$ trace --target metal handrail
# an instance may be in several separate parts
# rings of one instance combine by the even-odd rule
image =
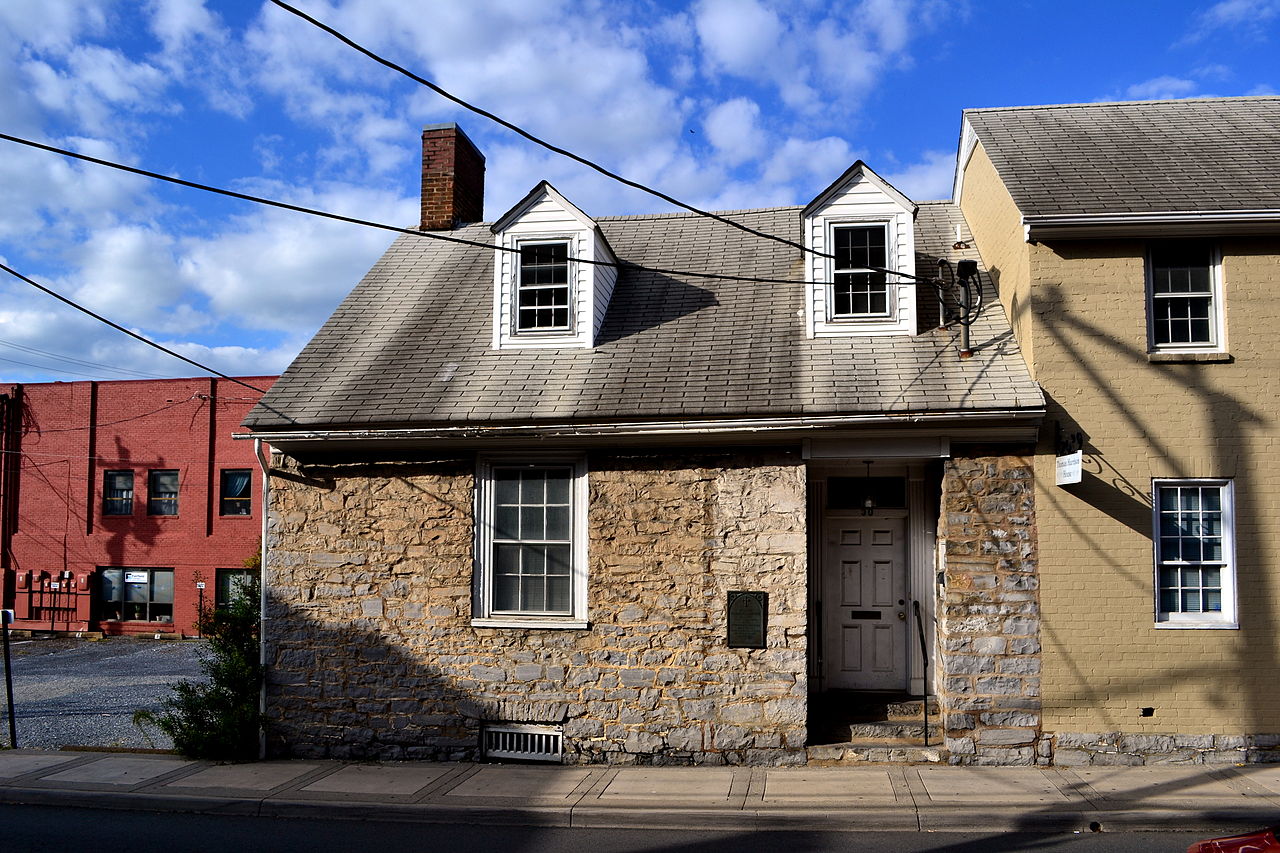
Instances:
[[[913,599],[912,603],[916,619],[923,666],[923,732],[924,746],[929,747],[929,711],[928,707],[929,693],[929,660],[923,619],[919,601]]]

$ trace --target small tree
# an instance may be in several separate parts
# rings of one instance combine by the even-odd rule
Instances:
[[[178,752],[190,758],[243,761],[258,758],[260,725],[259,696],[262,679],[262,667],[260,663],[259,573],[254,571],[249,581],[233,589],[230,601],[223,607],[201,607],[197,622],[199,630],[208,643],[208,651],[201,655],[200,667],[207,680],[178,682],[173,687],[173,694],[162,700],[160,712],[136,711],[133,718],[136,726],[152,725],[171,737]],[[260,569],[260,559],[256,556],[244,561],[247,568]]]

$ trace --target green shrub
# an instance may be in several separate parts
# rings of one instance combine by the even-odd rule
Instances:
[[[180,681],[172,687],[173,693],[162,701],[160,712],[136,711],[133,717],[136,726],[152,725],[171,737],[177,751],[188,758],[242,761],[258,759],[260,723],[259,696],[262,678],[260,659],[259,582],[256,577],[235,591],[229,604],[220,608],[202,607],[196,623],[209,648],[201,657],[200,665],[206,681]]]

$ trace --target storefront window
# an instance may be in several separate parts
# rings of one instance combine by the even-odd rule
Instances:
[[[100,572],[100,619],[104,621],[128,621],[173,622],[173,569],[102,568]]]

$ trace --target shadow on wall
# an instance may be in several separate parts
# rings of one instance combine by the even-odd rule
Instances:
[[[1071,308],[1069,290],[1059,282],[1043,283],[1045,312],[1040,326],[1046,339],[1069,364],[1069,373],[1079,388],[1079,419],[1087,419],[1092,411],[1122,421],[1126,436],[1140,440],[1141,451],[1119,449],[1112,435],[1085,435],[1086,480],[1067,495],[1052,487],[1040,491],[1050,512],[1067,521],[1080,551],[1078,560],[1102,566],[1154,603],[1152,566],[1121,563],[1103,537],[1075,522],[1072,500],[1085,503],[1150,540],[1153,532],[1151,482],[1135,483],[1107,458],[1113,448],[1118,462],[1125,451],[1138,468],[1149,464],[1164,476],[1188,479],[1201,476],[1234,478],[1239,638],[1216,637],[1218,647],[1235,649],[1233,665],[1217,657],[1205,666],[1174,664],[1160,671],[1161,683],[1197,681],[1217,697],[1212,702],[1225,709],[1243,709],[1245,729],[1258,734],[1280,730],[1275,712],[1274,679],[1257,677],[1257,667],[1280,653],[1275,612],[1280,608],[1273,555],[1262,548],[1238,547],[1263,534],[1271,520],[1262,514],[1265,497],[1257,492],[1258,477],[1267,471],[1270,460],[1256,458],[1249,449],[1272,424],[1266,415],[1249,402],[1221,389],[1227,383],[1206,381],[1206,377],[1244,377],[1244,372],[1232,364],[1151,364],[1145,350],[1116,337]],[[1118,388],[1118,378],[1157,374],[1184,393],[1187,405],[1180,416],[1195,446],[1161,437],[1180,434],[1171,424],[1150,413],[1147,397],[1124,396]],[[1111,683],[1094,689],[1088,664],[1062,656],[1072,673],[1078,702],[1102,709],[1105,698],[1123,695],[1140,698],[1148,685]],[[1050,397],[1046,423],[1062,422],[1066,431],[1082,430],[1067,401]],[[1044,435],[1039,453],[1053,454],[1053,435]],[[1188,464],[1188,449],[1204,453],[1201,465]],[[1050,626],[1045,629],[1059,649],[1069,648]],[[1105,724],[1118,730],[1127,726],[1109,716]]]

